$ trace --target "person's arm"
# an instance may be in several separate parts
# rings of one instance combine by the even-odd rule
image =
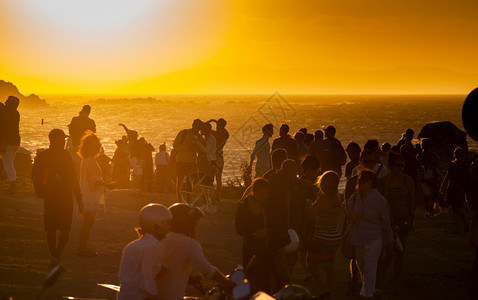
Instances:
[[[129,143],[130,141],[131,143],[132,138],[131,140],[131,130],[128,129],[125,124],[120,123],[119,126],[123,127],[127,135]]]
[[[142,284],[143,289],[148,295],[149,299],[156,299],[158,293],[157,284],[156,280],[161,270],[161,261],[159,253],[159,246],[157,247],[149,247],[145,249],[142,257],[141,264],[141,270],[144,280]]]

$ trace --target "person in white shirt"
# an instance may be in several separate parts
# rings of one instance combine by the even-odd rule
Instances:
[[[210,264],[204,256],[201,245],[195,238],[197,223],[200,218],[204,215],[202,211],[186,203],[176,203],[169,207],[169,209],[173,216],[171,223],[171,233],[164,239],[160,243],[161,262],[165,270],[158,282],[158,299],[182,300],[184,296],[188,280],[193,270],[196,270],[209,279],[211,279],[226,287],[231,287],[232,283],[215,267]]]
[[[251,155],[250,163],[247,170],[250,174],[252,171],[252,164],[257,156],[257,160],[255,170],[255,178],[263,176],[270,168],[270,151],[271,147],[269,142],[269,138],[273,136],[273,125],[269,123],[265,125],[262,129],[263,135],[260,139],[256,141],[254,149]]]
[[[118,296],[118,300],[132,300],[157,299],[158,290],[156,281],[162,268],[160,253],[160,246],[159,241],[165,237],[169,229],[169,223],[172,219],[172,215],[168,208],[159,204],[151,203],[141,208],[139,219],[141,228],[136,228],[140,238],[130,243],[124,248],[119,271],[119,277],[121,284]]]

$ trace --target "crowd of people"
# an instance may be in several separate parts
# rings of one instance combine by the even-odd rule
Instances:
[[[298,263],[306,272],[305,280],[314,279],[321,292],[319,299],[331,298],[335,282],[333,266],[338,247],[350,249],[350,279],[347,286],[347,293],[372,299],[383,284],[386,270],[393,263],[393,285],[399,286],[408,237],[413,228],[417,202],[424,202],[427,217],[440,213],[440,207],[449,206],[453,212],[454,222],[450,234],[472,231],[470,241],[476,249],[478,241],[478,165],[476,157],[470,159],[469,149],[457,147],[445,175],[441,174],[438,157],[433,151],[431,140],[425,138],[413,145],[414,132],[409,128],[396,145],[386,142],[381,145],[374,139],[368,140],[363,146],[351,141],[344,150],[333,125],[309,134],[308,128],[301,128],[291,137],[289,125],[283,124],[279,130],[279,137],[270,142],[274,132],[273,124],[265,124],[262,129],[263,136],[256,141],[246,172],[251,173],[255,161],[255,178],[239,202],[235,217],[235,229],[243,240],[242,258],[249,280],[256,288],[273,293],[291,281],[291,273]],[[222,191],[223,150],[229,136],[224,119],[204,121],[195,119],[190,129],[181,130],[174,140],[171,154],[167,153],[166,145],[162,144],[153,159],[154,147],[126,125],[119,124],[127,134],[116,142],[117,148],[112,160],[104,155],[95,122],[89,117],[91,107],[86,104],[69,125],[69,137],[60,129],[52,129],[49,134],[50,147],[37,153],[31,173],[36,194],[44,200],[44,225],[52,264],[60,263],[62,253],[68,241],[75,201],[83,220],[79,238],[77,255],[89,257],[99,255],[87,245],[97,213],[105,210],[105,189],[131,187],[152,190],[154,186],[165,192],[171,182],[175,182],[178,202],[182,202],[180,188],[184,178],[195,172],[206,174],[211,187],[216,180],[217,191],[207,212],[214,213]],[[140,211],[139,239],[125,246],[119,274],[121,284],[120,299],[147,298],[182,299],[189,276],[194,269],[229,287],[229,282],[219,270],[208,263],[195,236],[197,222],[203,215],[202,211],[186,203],[178,203],[168,208],[158,204],[150,204]],[[19,127],[18,98],[9,97],[5,104],[0,106],[0,150],[11,194],[16,192],[16,177],[13,160],[20,141]],[[343,197],[338,192],[343,170],[347,182]],[[471,226],[465,212],[467,202],[473,219]],[[346,219],[342,227],[338,222],[343,213]],[[214,131],[211,123],[217,124]]]
[[[350,142],[344,150],[340,141],[335,137],[336,129],[332,126],[310,133],[303,127],[291,137],[287,123],[280,126],[279,137],[270,144],[274,129],[271,123],[262,128],[263,135],[255,144],[248,171],[252,172],[252,165],[256,158],[255,179],[244,194],[237,209],[235,222],[237,233],[243,237],[243,265],[249,265],[253,261],[249,279],[264,290],[273,292],[289,281],[293,269],[298,261],[308,274],[306,278],[314,278],[322,293],[319,299],[330,299],[334,284],[333,264],[338,247],[352,249],[352,254],[343,255],[350,259],[350,279],[346,289],[349,295],[359,295],[365,298],[374,298],[382,286],[387,268],[393,263],[392,283],[395,289],[399,287],[408,237],[414,225],[416,202],[422,202],[425,206],[425,217],[436,215],[445,207],[450,207],[454,216],[454,227],[447,233],[456,234],[470,231],[470,224],[464,207],[467,200],[473,218],[470,242],[475,249],[478,241],[476,234],[477,206],[477,160],[466,149],[458,147],[444,177],[441,173],[438,156],[433,152],[430,139],[425,138],[413,146],[414,131],[409,128],[396,145],[386,142],[381,145],[374,139],[368,140],[362,148],[355,142]],[[343,201],[337,191],[343,168],[345,170],[346,184]],[[346,216],[341,233],[338,220],[342,207]],[[360,280],[362,285],[359,290],[357,286]]]

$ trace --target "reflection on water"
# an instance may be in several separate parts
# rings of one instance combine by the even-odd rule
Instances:
[[[283,122],[289,123],[292,132],[302,127],[306,127],[313,131],[333,124],[337,129],[337,136],[345,147],[348,142],[354,141],[362,145],[368,138],[376,138],[381,143],[388,141],[394,144],[399,140],[402,133],[408,128],[414,129],[417,134],[424,125],[430,122],[449,120],[462,129],[461,116],[461,107],[466,96],[284,96],[282,102],[269,102],[264,108],[263,104],[269,100],[269,96],[164,96],[156,97],[162,101],[123,101],[95,101],[98,97],[81,95],[83,96],[45,96],[51,107],[33,110],[21,110],[21,124],[22,146],[33,152],[38,148],[47,147],[48,143],[47,133],[54,128],[60,128],[66,131],[71,118],[77,115],[83,104],[92,104],[91,117],[96,121],[98,134],[102,140],[107,155],[112,156],[115,149],[114,141],[120,138],[125,133],[118,123],[125,123],[128,127],[137,131],[156,147],[165,141],[169,150],[178,131],[185,128],[190,128],[193,119],[199,118],[204,121],[214,118],[225,117],[231,137],[225,148],[225,157],[226,163],[224,175],[229,178],[239,174],[240,163],[248,159],[255,140],[261,136],[260,126],[269,122],[279,125]],[[478,144],[469,141],[471,148],[478,149]],[[274,137],[278,136],[278,130],[274,131]],[[45,123],[41,125],[42,118]]]

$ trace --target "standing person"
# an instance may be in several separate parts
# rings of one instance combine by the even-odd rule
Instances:
[[[102,178],[106,181],[110,181],[111,178],[110,173],[111,167],[111,163],[112,159],[107,155],[104,152],[104,148],[102,147],[101,146],[100,153],[96,159],[102,171]]]
[[[160,246],[159,242],[165,237],[169,230],[169,223],[172,219],[172,215],[168,208],[162,205],[154,203],[150,203],[141,209],[139,215],[140,228],[136,228],[139,238],[129,244],[124,248],[120,265],[119,274],[119,279],[121,283],[120,290],[118,294],[118,300],[134,300],[157,299],[158,291],[156,280],[160,277],[162,269]]]
[[[65,140],[67,136],[61,129],[52,129],[49,134],[50,145],[48,149],[41,152],[36,156],[35,161],[33,165],[31,177],[34,185],[35,191],[39,197],[43,199],[44,213],[44,228],[46,233],[49,252],[52,265],[60,264],[61,255],[69,239],[69,235],[71,226],[74,200],[73,195],[75,196],[79,212],[83,212],[83,204],[79,186],[72,158],[69,152],[65,150]]]
[[[80,237],[77,255],[81,256],[92,257],[98,254],[94,251],[88,249],[88,241],[90,233],[90,230],[95,220],[97,212],[103,212],[105,203],[104,194],[104,188],[114,188],[114,184],[109,184],[103,181],[101,169],[97,163],[96,158],[100,152],[101,144],[99,138],[92,132],[87,131],[80,141],[79,151],[78,154],[82,159],[80,167],[80,184],[81,192],[83,197],[84,209],[82,214],[84,219],[82,227],[80,231]]]
[[[221,118],[217,120],[209,120],[216,123],[216,131],[211,131],[216,140],[216,145],[217,149],[216,156],[216,165],[217,169],[216,174],[216,186],[215,201],[219,201],[221,196],[222,188],[222,177],[224,166],[224,148],[227,141],[229,137],[229,132],[224,128],[227,124],[226,119]]]
[[[191,273],[194,269],[198,271],[206,277],[218,282],[222,285],[227,287],[231,287],[231,282],[215,267],[210,264],[204,256],[201,245],[196,239],[196,232],[198,220],[205,215],[197,208],[185,203],[176,203],[169,207],[169,209],[173,217],[170,226],[171,233],[160,242],[161,265],[168,270],[163,273],[158,282],[158,299],[182,300],[185,295],[186,286]]]
[[[154,146],[147,142],[143,136],[139,140],[141,147],[141,164],[143,171],[143,175],[141,179],[141,188],[146,191],[150,192],[153,190],[154,180],[154,173],[152,153],[154,150]]]
[[[117,147],[113,156],[111,164],[112,172],[112,180],[117,183],[117,188],[123,188],[127,187],[130,179],[129,149],[127,138],[125,135],[121,140],[114,141]]]
[[[180,188],[183,180],[187,176],[197,171],[197,147],[195,141],[199,139],[199,132],[202,126],[203,122],[198,119],[193,120],[192,129],[185,129],[180,131],[177,135],[173,143],[173,148],[176,152],[175,156],[177,181],[176,182],[176,193],[178,201],[183,201],[180,192]]]
[[[311,144],[314,140],[314,134],[308,133],[305,136],[305,138],[304,142],[308,149],[309,149],[309,148]]]
[[[279,130],[279,134],[280,136],[273,141],[271,150],[273,151],[277,149],[281,148],[285,150],[287,154],[287,157],[293,159],[298,160],[297,144],[296,140],[289,135],[289,126],[286,124],[282,124]]]
[[[380,159],[379,159],[382,164],[388,166],[388,157],[390,153],[391,149],[391,144],[388,142],[386,142],[382,144],[381,148],[381,152]]]
[[[91,105],[84,105],[78,116],[73,117],[69,125],[68,124],[69,130],[69,134],[71,139],[72,147],[71,152],[75,154],[78,150],[81,138],[82,138],[86,131],[91,131],[96,134],[96,125],[94,120],[89,117],[91,110]]]
[[[315,156],[319,160],[319,164],[322,165],[324,160],[324,132],[320,129],[315,131],[314,136],[314,141],[310,144],[309,149],[310,154]]]
[[[345,150],[350,160],[346,165],[345,172],[345,176],[348,180],[348,178],[352,177],[352,170],[360,164],[359,158],[360,159],[361,148],[360,147],[357,143],[353,142],[352,142],[347,145],[347,146]]]
[[[140,184],[142,180],[143,172],[143,167],[141,162],[143,153],[142,152],[142,147],[140,142],[138,139],[138,132],[133,130],[128,129],[124,124],[119,124],[119,126],[123,127],[127,135],[128,142],[129,148],[129,156],[130,156],[129,160],[130,166],[133,170],[133,186],[136,188],[140,188]]]
[[[273,134],[273,125],[269,123],[263,126],[262,130],[263,136],[255,142],[255,146],[253,151],[251,155],[249,166],[247,170],[250,174],[252,171],[252,165],[257,156],[257,160],[255,168],[255,177],[260,177],[264,175],[270,168],[270,151],[271,147],[270,146],[269,139]]]
[[[324,157],[324,161],[322,165],[322,172],[329,170],[335,171],[341,178],[342,174],[342,166],[346,164],[347,157],[342,145],[340,141],[335,137],[336,131],[335,127],[329,125],[325,130],[325,134],[326,138],[324,141],[324,149],[323,147],[325,153]]]
[[[260,289],[266,292],[270,292],[270,277],[272,269],[272,262],[269,251],[267,220],[266,219],[265,205],[269,196],[270,189],[268,180],[260,177],[254,180],[251,185],[252,193],[240,202],[235,215],[235,224],[236,232],[241,235],[243,240],[242,249],[242,262],[243,266],[248,266],[251,259],[255,256],[254,262],[248,270],[247,278]]]
[[[400,147],[400,153],[404,161],[405,165],[403,172],[405,174],[409,175],[412,179],[415,186],[417,185],[418,175],[419,170],[421,166],[420,165],[420,164],[416,158],[412,153],[412,149],[410,149],[408,145],[405,144]]]
[[[389,156],[389,174],[379,181],[379,191],[387,201],[390,209],[392,228],[394,229],[397,242],[401,244],[401,247],[393,247],[393,252],[386,255],[382,255],[382,260],[379,265],[378,283],[382,280],[385,272],[391,262],[389,258],[393,259],[394,265],[393,282],[396,289],[399,285],[399,281],[401,277],[401,273],[403,264],[404,250],[407,244],[408,236],[413,220],[415,209],[415,186],[412,178],[408,175],[404,173],[405,164],[404,159],[401,155],[391,152]]]
[[[358,192],[351,196],[348,202],[347,213],[348,219],[351,224],[351,228],[349,236],[349,242],[353,245],[355,245],[357,265],[361,274],[362,284],[360,295],[367,299],[372,299],[375,291],[376,275],[378,262],[382,248],[382,243],[385,244],[387,249],[393,246],[394,240],[391,226],[389,213],[386,200],[377,190],[377,176],[372,170],[362,169],[358,176]]]
[[[12,194],[16,193],[18,188],[16,180],[17,180],[17,176],[14,164],[15,155],[20,145],[21,138],[19,131],[20,115],[17,109],[19,105],[19,99],[14,96],[9,96],[5,103],[5,128],[0,130],[5,132],[4,150],[2,159],[5,172],[7,176],[7,180],[9,184],[9,193]]]
[[[412,155],[416,155],[415,151],[415,147],[413,146],[412,141],[414,137],[414,131],[410,128],[406,130],[406,131],[402,136],[397,145],[399,147],[401,147],[403,145],[407,145],[410,149]]]
[[[437,201],[439,197],[439,191],[441,182],[439,173],[438,171],[440,158],[431,150],[431,141],[427,138],[421,139],[422,152],[417,155],[417,159],[421,165],[419,177],[419,183],[417,187],[421,196],[423,197],[425,208],[425,217],[433,216],[435,214],[439,212]]]
[[[299,131],[300,132],[295,133],[294,138],[296,140],[297,144],[297,150],[299,161],[304,156],[309,154],[309,150],[307,146],[305,144],[305,137],[304,133]]]
[[[159,152],[155,154],[156,176],[156,180],[159,192],[161,193],[166,192],[169,178],[169,169],[170,157],[166,150],[166,144],[164,143],[159,146]]]
[[[298,248],[293,251],[286,251],[282,249],[291,242],[289,233],[289,229],[293,229],[299,237],[304,236],[304,229],[306,222],[305,214],[306,206],[305,191],[297,178],[298,168],[296,160],[288,159],[283,162],[280,172],[270,177],[270,196],[266,208],[268,214],[268,218],[270,234],[270,242],[271,254],[274,258],[274,276],[279,288],[289,282],[292,271],[299,257],[299,250]]]
[[[308,218],[312,219],[314,224],[312,237],[308,244],[307,259],[308,268],[314,279],[317,283],[323,294],[318,299],[326,299],[330,298],[335,284],[335,279],[333,266],[335,258],[336,251],[340,244],[341,239],[341,235],[337,226],[339,216],[341,212],[341,207],[338,192],[339,177],[334,171],[326,171],[317,181],[317,186],[319,189],[318,197],[308,212]],[[321,279],[325,276],[325,280]]]
[[[199,150],[198,161],[198,165],[199,171],[207,175],[203,182],[209,186],[213,186],[215,175],[217,171],[217,167],[216,162],[217,154],[216,156],[217,151],[216,140],[212,134],[212,128],[210,123],[205,123],[202,125],[201,132],[202,138],[195,141],[196,145]],[[217,208],[216,204],[217,198],[213,197],[211,205],[208,209],[208,213],[213,213],[217,212]]]
[[[388,170],[386,166],[382,164],[379,160],[380,158],[381,150],[379,144],[377,140],[368,140],[362,149],[370,151],[372,155],[372,160],[374,161],[374,165],[371,169],[376,173],[378,178],[382,178],[386,176],[388,172]],[[358,165],[353,169],[352,174],[353,175],[357,175],[360,170],[362,169],[362,165]]]
[[[442,184],[440,191],[440,193],[446,192],[447,203],[451,206],[453,211],[454,229],[449,232],[455,234],[461,233],[462,231],[467,232],[469,231],[469,224],[464,210],[465,198],[465,184],[469,179],[469,167],[464,160],[466,154],[464,148],[457,147],[454,152],[454,159],[450,164]]]

